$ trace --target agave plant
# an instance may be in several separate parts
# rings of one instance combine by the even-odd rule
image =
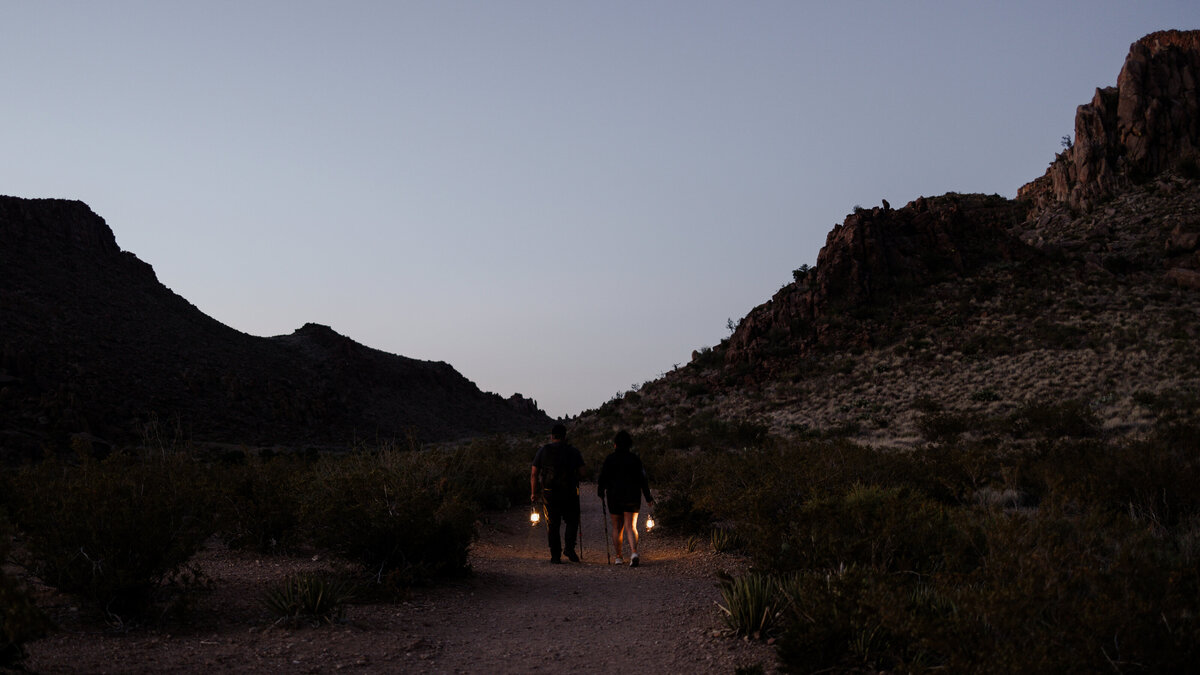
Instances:
[[[353,588],[350,582],[327,573],[309,572],[291,575],[265,592],[262,597],[263,604],[271,613],[279,617],[278,622],[296,623],[307,621],[317,624],[334,622],[343,616],[345,604],[353,598]]]
[[[787,597],[780,589],[778,582],[773,576],[758,572],[751,572],[739,577],[721,576],[720,582],[723,604],[717,605],[724,614],[725,623],[737,634],[760,639],[769,635],[774,631],[781,615],[788,605]]]

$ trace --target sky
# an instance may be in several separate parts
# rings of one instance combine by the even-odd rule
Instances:
[[[814,263],[829,231],[857,206],[894,205],[952,191],[1014,196],[1021,185],[1042,175],[1096,87],[1113,86],[1131,42],[1156,29],[1200,29],[1200,4],[1186,1],[846,1],[360,1],[0,0],[0,195],[80,199],[108,222],[120,247],[152,265],[162,283],[220,322],[257,337],[288,334],[308,322],[324,324],[362,344],[406,357],[447,362],[485,391],[529,396],[553,416],[575,415],[689,361],[692,351],[726,339],[728,327],[791,280],[793,268]]]

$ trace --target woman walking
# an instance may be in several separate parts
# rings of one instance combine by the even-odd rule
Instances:
[[[614,451],[605,459],[598,480],[598,496],[606,501],[613,526],[612,540],[616,551],[616,564],[622,564],[623,542],[627,537],[630,547],[630,567],[637,567],[639,563],[637,522],[643,494],[650,505],[654,504],[643,465],[639,457],[631,452],[633,441],[628,431],[620,430],[614,438]]]

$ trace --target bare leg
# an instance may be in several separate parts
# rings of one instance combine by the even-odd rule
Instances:
[[[629,532],[629,538],[632,554],[635,555],[638,553],[637,548],[638,539],[637,522],[639,513],[635,512],[626,512],[623,514],[624,518],[623,528]]]
[[[613,528],[612,535],[612,539],[616,558],[622,558],[623,538],[623,516],[619,513],[612,513],[610,516]]]

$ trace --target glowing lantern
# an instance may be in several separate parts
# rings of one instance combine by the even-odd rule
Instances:
[[[655,524],[654,520],[653,515],[647,517],[645,524],[647,532],[654,528]]]
[[[536,527],[540,520],[540,514],[535,506],[531,511],[530,516],[530,520],[531,526]]]

